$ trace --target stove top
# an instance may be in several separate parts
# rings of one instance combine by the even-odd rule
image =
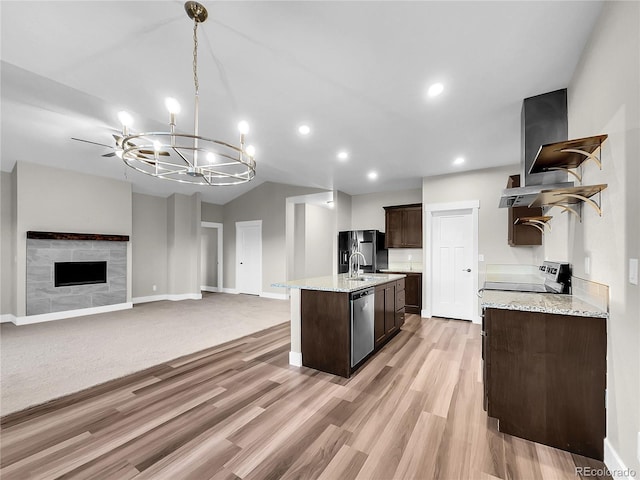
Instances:
[[[542,266],[500,265],[487,265],[486,280],[481,290],[494,290],[528,292],[545,293],[570,293],[571,277],[570,263],[562,262],[544,261]]]

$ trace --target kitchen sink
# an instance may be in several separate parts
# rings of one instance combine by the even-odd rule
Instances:
[[[356,277],[354,278],[349,278],[350,281],[371,281],[375,279],[372,277]]]

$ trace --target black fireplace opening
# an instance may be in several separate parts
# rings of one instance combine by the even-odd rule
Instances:
[[[92,261],[90,262],[56,262],[54,268],[54,273],[55,287],[69,286],[102,283],[106,283],[107,279],[107,261]]]

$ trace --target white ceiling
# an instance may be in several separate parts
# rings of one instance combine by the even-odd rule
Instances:
[[[192,128],[192,23],[185,15],[181,1],[0,1],[2,77],[2,171],[10,171],[16,161],[28,161],[132,181],[134,191],[166,196],[174,192],[190,194],[200,190],[205,201],[223,204],[266,180],[339,190],[352,194],[420,187],[423,176],[519,163],[521,99],[567,86],[603,3],[598,1],[500,2],[401,2],[397,1],[349,2],[229,2],[204,0],[210,19],[200,26],[199,70],[201,101],[200,132],[205,136],[235,142],[237,121],[245,119],[251,123],[250,142],[257,146],[257,177],[252,183],[238,187],[198,187],[153,179],[125,167],[117,157],[101,158],[109,149],[72,141],[71,136],[109,144],[119,110],[126,109],[136,118],[136,131],[159,129],[168,119],[163,98],[174,95],[184,107],[177,126],[188,131]],[[445,93],[434,99],[426,99],[425,88],[436,80],[445,84]],[[307,122],[313,130],[308,137],[298,136],[297,125]],[[348,149],[351,158],[344,163],[336,159],[338,149]],[[467,159],[463,166],[452,166],[454,158],[461,155]],[[376,170],[380,177],[373,182],[366,179],[369,170]]]

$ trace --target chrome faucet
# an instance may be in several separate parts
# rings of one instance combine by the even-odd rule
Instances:
[[[359,257],[362,257],[363,262],[366,263],[366,259],[362,253],[358,251],[355,251],[350,255],[349,260],[349,277],[351,278],[358,277],[358,273],[360,268],[360,262]],[[353,259],[354,255],[356,258],[356,266],[355,273],[354,275],[353,266]]]

